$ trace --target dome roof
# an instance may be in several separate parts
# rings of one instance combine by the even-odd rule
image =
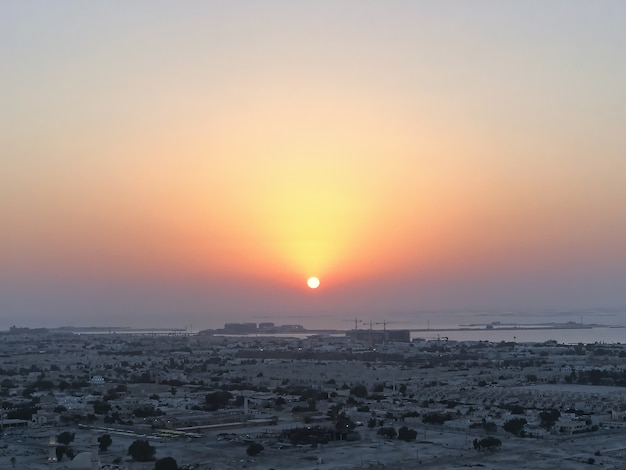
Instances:
[[[91,464],[92,452],[82,452],[77,454],[74,458],[66,467],[70,470],[91,470]]]

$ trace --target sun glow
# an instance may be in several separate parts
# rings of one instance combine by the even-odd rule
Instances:
[[[320,285],[320,280],[316,277],[310,277],[307,281],[307,286],[312,289],[317,289]]]

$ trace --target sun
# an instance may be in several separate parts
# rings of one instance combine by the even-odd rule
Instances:
[[[308,277],[307,283],[308,287],[312,289],[316,289],[318,288],[320,284],[320,280],[316,277],[310,277],[309,279]]]

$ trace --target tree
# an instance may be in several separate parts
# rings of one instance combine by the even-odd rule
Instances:
[[[346,414],[342,412],[337,418],[335,425],[337,431],[341,433],[346,432],[352,431],[356,427],[356,423],[349,418]]]
[[[63,459],[64,455],[68,455],[68,458],[72,459],[75,455],[72,449],[66,446],[57,446],[55,450],[56,454],[57,460],[60,461]]]
[[[97,414],[101,415],[105,415],[111,410],[111,406],[105,401],[104,401],[97,400],[92,403],[94,409],[94,413]]]
[[[330,406],[326,414],[331,420],[336,421],[343,406],[340,402]]]
[[[505,431],[518,436],[524,436],[524,427],[528,421],[524,418],[512,418],[504,423],[503,427]]]
[[[367,397],[367,390],[365,386],[361,384],[354,386],[350,391],[350,394],[355,396],[359,398],[363,398]]]
[[[60,435],[57,436],[57,442],[66,446],[70,444],[74,439],[75,435],[74,434],[67,431],[63,431]]]
[[[141,406],[133,410],[133,415],[139,418],[143,418],[155,416],[159,416],[165,414],[157,408],[153,408],[149,406]]]
[[[497,424],[494,422],[491,421],[483,423],[483,428],[489,433],[495,433],[497,430]]]
[[[9,389],[10,388],[16,388],[16,386],[10,379],[6,378],[1,381],[0,383],[0,387]]]
[[[216,411],[221,408],[227,405],[229,401],[233,397],[231,393],[227,391],[217,391],[206,395],[205,400],[207,407],[208,411]]]
[[[492,450],[496,448],[501,446],[502,442],[498,439],[494,437],[489,436],[479,441],[475,438],[473,442],[473,447],[478,450],[482,448],[489,449],[487,450]]]
[[[154,470],[178,470],[178,468],[177,463],[175,459],[171,457],[166,457],[161,459],[160,459],[155,462]]]
[[[128,453],[132,458],[133,460],[142,462],[149,461],[153,460],[155,455],[156,451],[155,447],[151,446],[147,440],[138,439],[131,444],[128,449]]]
[[[560,416],[560,411],[556,409],[552,408],[553,409],[549,409],[539,412],[539,416],[541,420],[541,426],[547,429],[551,429],[556,422]]]
[[[392,439],[396,438],[397,434],[397,433],[394,427],[380,427],[382,428],[378,429],[377,434],[386,438]]]
[[[450,414],[444,413],[440,413],[434,412],[436,413],[429,413],[423,416],[422,421],[423,423],[428,424],[443,424],[446,420],[450,420],[451,418]]]
[[[417,436],[417,432],[416,431],[405,426],[402,426],[398,431],[398,439],[408,442],[412,440],[415,440]]]
[[[352,396],[349,396],[346,401],[346,405],[353,406],[357,406],[358,404],[357,400]]]
[[[246,453],[250,456],[255,456],[257,455],[264,450],[264,448],[261,444],[254,442],[256,443],[253,443],[247,448]]]
[[[111,444],[112,444],[112,440],[110,435],[108,434],[104,434],[98,438],[99,446],[99,450],[102,451],[106,451]]]

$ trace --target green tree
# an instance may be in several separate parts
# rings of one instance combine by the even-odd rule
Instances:
[[[450,414],[446,413],[441,413],[436,412],[430,413],[425,414],[422,418],[422,422],[426,424],[444,424],[446,421],[451,419]]]
[[[359,398],[366,398],[367,396],[367,390],[365,386],[366,385],[359,384],[354,387],[350,390],[350,394],[355,396]]]
[[[343,406],[341,403],[337,403],[330,406],[326,414],[331,420],[336,421],[338,417]]]
[[[207,407],[208,411],[216,411],[221,408],[226,406],[233,397],[231,393],[227,391],[217,391],[206,395],[205,400]]]
[[[396,429],[393,427],[380,427],[382,428],[378,429],[377,434],[383,437],[387,438],[392,439],[396,438],[397,434]]]
[[[142,406],[133,410],[133,414],[135,417],[142,418],[154,416],[159,416],[164,414],[161,410],[153,408],[149,406]]]
[[[170,457],[166,457],[161,459],[160,459],[155,462],[154,470],[178,470],[178,466],[176,461],[174,458]]]
[[[489,421],[491,422],[484,422],[483,424],[483,428],[489,433],[495,433],[497,430],[497,425],[495,422]]]
[[[59,461],[61,461],[66,454],[68,456],[67,457],[71,459],[74,457],[74,453],[72,449],[70,447],[66,446],[57,446],[55,450],[57,459]]]
[[[104,434],[98,438],[99,446],[99,450],[102,451],[106,451],[111,444],[112,444],[112,440],[110,435],[108,434]]]
[[[1,381],[0,383],[0,388],[5,388],[9,389],[10,388],[16,388],[16,386],[10,379],[6,378]]]
[[[518,436],[524,436],[524,426],[527,424],[527,420],[524,418],[512,418],[504,423],[503,427],[505,431]]]
[[[548,430],[552,428],[561,415],[559,410],[552,408],[552,409],[543,410],[539,414],[541,421],[541,425]]]
[[[142,439],[138,439],[131,444],[128,449],[128,453],[132,458],[133,460],[142,462],[149,461],[153,460],[155,455],[156,451],[155,447],[151,446],[147,440]]]
[[[92,404],[94,408],[94,413],[97,414],[101,415],[105,415],[111,410],[111,406],[105,401],[95,400]]]
[[[66,446],[70,444],[74,439],[75,435],[74,434],[67,431],[63,432],[57,436],[57,442]]]
[[[335,421],[336,430],[341,433],[348,432],[352,430],[356,427],[356,423],[349,418],[345,413],[341,413],[337,418],[336,423]]]
[[[492,450],[501,446],[502,442],[498,439],[490,436],[480,440],[474,439],[473,443],[473,447],[478,450],[484,448],[490,450]]]
[[[405,426],[402,426],[398,431],[398,439],[408,442],[416,439],[417,435],[416,431]]]
[[[246,453],[250,456],[255,456],[257,455],[264,450],[264,448],[261,444],[254,442],[256,443],[253,443],[247,448]]]

